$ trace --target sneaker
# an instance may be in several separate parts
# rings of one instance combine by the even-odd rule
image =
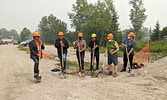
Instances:
[[[112,71],[109,71],[108,75],[113,75]]]
[[[123,69],[119,72],[125,72],[126,70],[127,69]]]

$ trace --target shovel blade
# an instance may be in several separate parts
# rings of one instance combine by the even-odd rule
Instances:
[[[80,71],[79,73],[79,77],[83,76],[82,75]]]
[[[135,77],[135,75],[134,74],[130,74],[129,77]]]

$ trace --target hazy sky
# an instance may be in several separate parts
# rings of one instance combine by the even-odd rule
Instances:
[[[32,31],[30,32],[34,32],[37,28],[39,22],[43,16],[47,16],[51,14],[53,14],[59,19],[60,19],[68,24],[68,30],[72,30],[70,24],[71,23],[67,14],[67,13],[71,11],[72,5],[77,0],[0,0],[0,28],[5,28],[9,30],[11,29],[15,29],[20,33],[23,28],[26,27]],[[155,24],[157,20],[160,22],[161,28],[167,26],[167,0],[144,0],[144,5],[146,9],[146,13],[148,16],[146,21],[144,24],[145,27],[150,27],[154,28]],[[128,3],[129,3],[129,0],[113,0],[117,11],[119,16],[119,21],[120,25],[119,27],[121,30],[132,27],[129,18],[130,11],[131,7]],[[86,0],[90,3],[98,2],[97,1],[97,0]]]

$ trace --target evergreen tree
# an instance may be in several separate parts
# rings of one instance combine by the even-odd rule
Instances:
[[[160,25],[158,20],[155,26],[155,29],[153,31],[151,35],[151,39],[152,41],[156,41],[159,40],[160,32]]]
[[[161,32],[161,39],[167,38],[167,27],[164,27]]]

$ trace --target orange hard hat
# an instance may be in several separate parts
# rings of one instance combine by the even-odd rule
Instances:
[[[109,33],[111,34],[108,34],[107,39],[113,38],[113,34]]]
[[[37,32],[34,32],[33,35],[33,37],[36,37],[41,35]]]
[[[130,37],[134,37],[136,35],[132,32],[130,32],[128,36]]]
[[[83,34],[82,33],[78,33],[78,37],[83,37]]]
[[[60,33],[57,35],[62,36],[65,34],[63,32],[58,32]]]

